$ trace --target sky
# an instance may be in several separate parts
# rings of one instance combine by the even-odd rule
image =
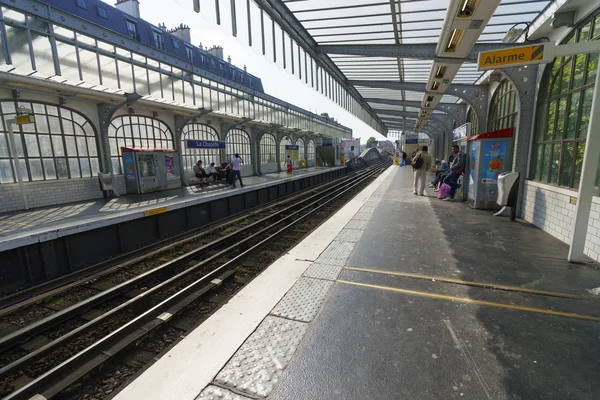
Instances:
[[[387,139],[348,112],[273,63],[269,61],[261,54],[257,54],[251,47],[225,32],[220,26],[206,20],[202,15],[194,12],[192,0],[139,0],[141,18],[155,25],[163,23],[170,29],[183,23],[191,28],[192,44],[197,45],[201,43],[205,48],[214,45],[221,45],[224,49],[224,58],[231,56],[231,63],[241,68],[246,65],[248,72],[261,78],[266,93],[307,110],[319,114],[325,112],[342,124],[352,129],[354,138],[360,137],[363,144],[371,135],[378,140]],[[114,5],[115,0],[104,0],[107,4]]]

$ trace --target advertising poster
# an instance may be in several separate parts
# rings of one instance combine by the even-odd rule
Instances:
[[[489,141],[485,142],[483,150],[483,160],[481,182],[485,184],[496,184],[498,176],[505,171],[505,164],[507,157],[509,140],[498,140],[496,141]]]
[[[175,170],[174,161],[174,157],[171,155],[165,155],[166,174],[168,179],[176,177]]]
[[[471,143],[471,151],[470,160],[471,164],[469,170],[470,168],[469,185],[469,197],[474,198],[475,183],[477,179],[477,167],[476,169],[477,161],[477,153],[479,149],[480,143],[475,141]]]
[[[299,146],[297,145],[285,145],[285,151],[286,153],[284,158],[283,156],[282,162],[287,158],[288,154],[292,160],[297,161],[299,160]]]
[[[122,152],[123,162],[123,166],[125,175],[127,180],[130,180],[135,181],[135,172],[133,154],[132,152],[124,152],[123,154]]]

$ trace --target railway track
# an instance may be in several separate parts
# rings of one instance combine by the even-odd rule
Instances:
[[[350,199],[390,163],[386,162],[371,167],[319,191],[297,196],[280,207],[261,210],[255,213],[252,221],[244,216],[233,220],[237,225],[230,232],[221,225],[215,239],[205,234],[186,242],[184,249],[170,245],[171,259],[158,258],[158,265],[151,264],[144,270],[129,271],[124,277],[113,272],[86,281],[85,285],[77,286],[72,283],[66,293],[78,290],[85,299],[61,308],[61,304],[53,304],[57,310],[0,338],[0,349],[3,353],[0,375],[0,383],[6,399],[27,399],[37,394],[49,398],[63,392],[84,376],[88,377],[98,366],[107,364],[125,349],[141,342],[152,343],[152,333],[175,329],[169,325],[177,314],[194,313],[203,308],[198,305],[204,295],[215,292],[215,288],[230,288],[224,297],[231,295],[319,225]],[[84,295],[81,288],[87,286],[93,290]],[[236,276],[236,283],[226,280]],[[15,312],[26,309],[17,307]]]

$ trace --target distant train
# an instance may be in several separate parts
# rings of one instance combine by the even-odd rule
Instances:
[[[211,54],[205,50],[185,42],[175,35],[140,18],[136,18],[100,0],[41,0],[52,7],[88,20],[96,24],[131,38],[149,46],[157,48],[171,55],[191,62],[196,66],[210,71],[242,85],[247,86],[259,92],[264,93],[261,79]]]

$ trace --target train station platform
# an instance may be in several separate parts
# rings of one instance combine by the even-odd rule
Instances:
[[[325,223],[271,266],[117,395],[116,400],[133,399],[303,399],[597,399],[600,392],[600,298],[589,291],[600,286],[600,265],[591,261],[577,265],[566,262],[567,245],[528,223],[493,216],[491,211],[473,210],[461,202],[441,202],[429,191],[425,197],[413,196],[411,169],[392,167]]]
[[[233,189],[228,184],[217,184],[183,187],[176,189],[139,195],[123,195],[117,198],[93,200],[25,211],[0,214],[0,253],[3,261],[0,265],[0,290],[8,292],[30,284],[40,283],[128,253],[146,245],[198,228],[252,208],[345,175],[345,167],[312,167],[295,171],[290,175],[285,172],[255,176],[243,177],[244,187]]]

